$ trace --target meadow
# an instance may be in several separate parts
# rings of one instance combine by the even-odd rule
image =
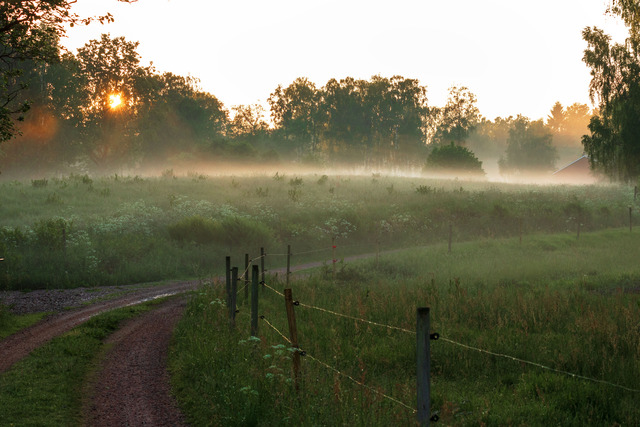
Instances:
[[[545,233],[576,233],[629,225],[628,208],[635,203],[632,189],[624,186],[554,186],[516,185],[380,176],[300,175],[284,174],[245,176],[207,176],[195,173],[177,178],[170,169],[158,177],[118,176],[95,178],[84,175],[0,183],[0,258],[0,289],[28,289],[127,284],[185,277],[205,277],[224,273],[219,260],[227,255],[241,259],[246,252],[256,257],[261,246],[269,253],[283,253],[290,244],[298,263],[324,255],[312,251],[337,245],[339,257],[378,249],[382,251],[438,243],[451,238],[453,242]]]
[[[173,341],[170,363],[175,393],[193,425],[410,425],[415,421],[416,307],[431,307],[431,329],[442,336],[432,343],[432,409],[445,425],[634,425],[640,417],[638,402],[640,377],[640,272],[637,255],[640,237],[635,229],[638,204],[629,186],[550,186],[503,184],[409,177],[294,174],[213,177],[196,174],[178,177],[168,171],[159,177],[71,177],[25,182],[3,182],[0,188],[0,289],[29,289],[135,283],[182,277],[201,277],[203,285],[194,293]],[[285,266],[286,246],[291,244],[294,264],[323,259],[326,265],[291,278],[301,348],[304,352],[298,388],[291,376],[292,355],[282,294],[286,286],[282,276],[268,274],[260,295],[260,319],[258,337],[250,337],[248,302],[240,291],[236,328],[229,328],[223,276],[225,255],[243,270],[244,253],[256,258],[264,246],[267,269]],[[368,260],[344,261],[350,254],[372,253]],[[337,251],[336,275],[332,269],[333,244]]]

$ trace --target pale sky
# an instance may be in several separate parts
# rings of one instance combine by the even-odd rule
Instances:
[[[367,80],[375,74],[418,79],[428,90],[429,105],[444,106],[450,85],[466,86],[476,95],[481,114],[492,120],[496,117],[522,114],[532,119],[546,118],[556,100],[566,106],[576,102],[591,105],[588,98],[589,70],[581,60],[586,44],[580,36],[585,26],[598,26],[621,41],[626,31],[616,18],[604,16],[607,0],[397,0],[393,1],[359,0],[142,0],[132,4],[119,3],[114,0],[79,0],[73,10],[83,16],[111,12],[116,23],[71,28],[62,43],[72,51],[105,33],[139,42],[143,66],[152,61],[158,71],[200,78],[202,89],[214,95],[228,108],[241,104],[264,103],[278,85],[288,86],[296,77],[306,77],[320,87],[332,78],[340,79],[349,76]]]

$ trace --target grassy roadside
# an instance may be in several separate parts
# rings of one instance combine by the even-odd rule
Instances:
[[[46,316],[48,313],[44,312],[19,315],[12,314],[7,308],[0,304],[0,339],[2,339],[36,323]]]
[[[257,338],[249,338],[249,309],[240,294],[236,331],[229,331],[222,288],[202,288],[193,298],[176,333],[170,361],[177,398],[192,425],[411,425],[415,419],[415,336],[315,310],[308,306],[328,309],[341,314],[414,331],[416,306],[431,306],[432,331],[438,331],[443,338],[583,376],[637,389],[640,382],[640,270],[636,257],[640,235],[622,229],[582,234],[579,239],[568,235],[530,236],[524,239],[484,240],[455,245],[450,255],[443,244],[384,256],[376,266],[375,260],[363,260],[342,266],[334,283],[328,269],[292,283],[294,298],[302,303],[295,308],[300,346],[309,354],[302,358],[300,392],[296,393],[291,383],[291,355],[286,340],[262,321]],[[639,392],[569,376],[505,358],[484,354],[442,340],[432,343],[432,408],[446,425],[549,425],[628,425],[634,425],[640,417],[637,401]],[[289,335],[282,297],[268,289],[260,294],[260,314],[280,331]],[[269,280],[273,288],[282,292],[284,284]],[[399,400],[408,408],[381,396],[379,392]],[[367,384],[366,388],[355,384],[347,376]]]
[[[164,299],[159,299],[141,304],[110,311],[91,318],[86,322],[67,333],[54,339],[15,365],[7,372],[0,375],[0,425],[7,426],[17,425],[58,426],[74,426],[79,424],[82,401],[82,386],[103,346],[103,341],[108,335],[117,330],[122,322],[150,310]]]

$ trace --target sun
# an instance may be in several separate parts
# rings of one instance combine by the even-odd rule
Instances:
[[[123,103],[122,97],[120,93],[115,93],[110,95],[109,96],[109,108],[113,110],[114,110],[120,107]]]

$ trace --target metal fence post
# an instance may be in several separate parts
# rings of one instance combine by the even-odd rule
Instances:
[[[428,426],[430,419],[430,325],[429,312],[431,310],[427,307],[419,307],[417,310],[417,421],[420,426]]]
[[[257,336],[258,330],[258,300],[259,268],[257,265],[253,265],[252,270],[252,277],[251,300],[251,336]]]

